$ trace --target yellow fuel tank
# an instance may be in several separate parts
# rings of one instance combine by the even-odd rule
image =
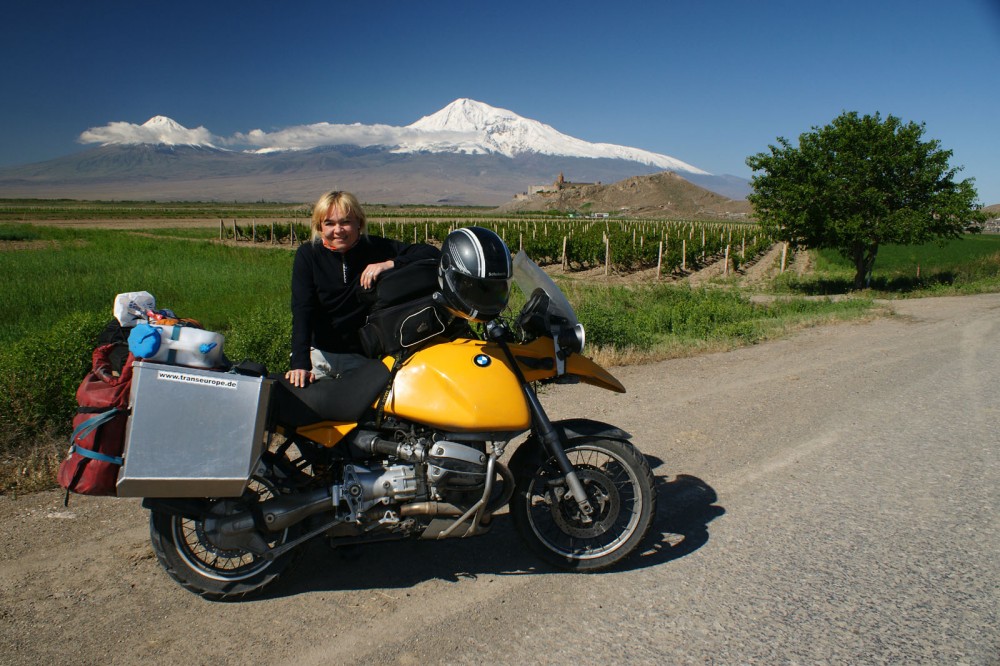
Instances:
[[[530,425],[530,414],[522,388],[499,347],[482,341],[461,339],[447,343],[434,345],[419,351],[405,361],[396,377],[384,411],[394,416],[453,431],[476,432],[502,431],[510,432],[526,430]],[[386,362],[390,366],[393,360],[387,357]]]

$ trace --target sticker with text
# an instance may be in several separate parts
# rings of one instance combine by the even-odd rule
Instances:
[[[210,377],[179,372],[167,371],[158,371],[157,377],[161,380],[193,384],[217,388],[224,388],[234,390],[238,390],[238,381],[234,379],[219,377]]]

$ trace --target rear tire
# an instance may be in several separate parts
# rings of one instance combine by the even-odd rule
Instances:
[[[567,442],[564,448],[586,491],[594,512],[589,521],[583,519],[576,501],[570,495],[554,457],[539,464],[528,465],[517,472],[517,488],[511,503],[512,520],[519,533],[533,550],[546,561],[560,568],[578,571],[596,571],[614,565],[634,551],[650,529],[656,503],[653,475],[646,460],[636,448],[626,441],[594,438],[577,438]]]
[[[295,549],[271,561],[242,548],[214,544],[203,520],[196,520],[153,509],[150,516],[151,543],[160,564],[173,579],[192,592],[211,600],[235,600],[256,594],[275,582],[281,574],[298,556],[299,550]],[[205,500],[206,508],[220,517],[249,510],[254,505],[277,494],[274,488],[266,479],[253,477],[243,497],[237,499]],[[271,533],[261,530],[264,539],[269,547],[274,548],[293,539],[299,532],[293,527],[280,532]]]

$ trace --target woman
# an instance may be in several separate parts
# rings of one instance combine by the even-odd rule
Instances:
[[[358,332],[368,316],[368,307],[357,297],[362,289],[370,289],[384,271],[421,259],[439,257],[438,250],[428,245],[410,244],[365,234],[366,216],[357,199],[351,193],[334,191],[321,196],[313,208],[311,241],[300,246],[294,260],[292,274],[292,346],[291,365],[286,377],[293,386],[304,387],[322,377],[334,377],[355,367],[363,360]]]

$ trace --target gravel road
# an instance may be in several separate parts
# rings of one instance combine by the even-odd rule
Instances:
[[[661,509],[643,551],[612,572],[588,575],[559,573],[541,565],[520,546],[505,515],[488,536],[459,542],[408,542],[371,546],[349,560],[314,543],[296,569],[264,599],[234,604],[208,603],[178,587],[159,568],[149,546],[146,516],[135,500],[73,497],[67,509],[56,491],[0,500],[0,664],[271,663],[297,664],[394,663],[404,664],[813,663],[1000,664],[1000,454],[1000,295],[907,300],[890,304],[895,316],[806,330],[784,340],[731,352],[614,370],[630,391],[619,396],[584,386],[558,386],[542,398],[554,418],[584,415],[624,426],[655,465]]]

